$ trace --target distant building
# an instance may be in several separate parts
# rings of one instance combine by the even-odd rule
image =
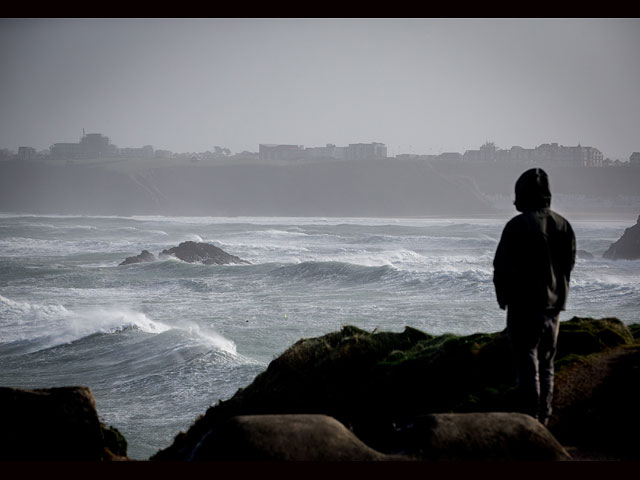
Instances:
[[[554,166],[604,166],[603,154],[596,148],[578,145],[574,147],[562,146],[557,143],[542,144],[532,149],[526,149],[519,146],[515,146],[505,150],[497,148],[493,143],[487,142],[477,150],[468,150],[463,154],[463,159],[468,162],[480,163],[521,164],[534,164]]]
[[[640,152],[633,152],[629,159],[630,163],[630,165],[639,166],[640,166]]]
[[[511,163],[521,164],[525,164],[534,163],[535,159],[535,149],[526,149],[522,147],[518,146],[512,146],[510,150],[508,150],[509,155],[507,161]]]
[[[167,150],[155,150],[154,154],[155,158],[170,158],[174,155],[173,154],[171,151]]]
[[[398,160],[416,160],[425,159],[426,156],[418,154],[399,154],[394,157]]]
[[[15,156],[16,155],[15,151],[10,150],[10,149],[3,148],[1,149],[0,150],[0,159],[5,159],[3,160],[9,159]]]
[[[349,144],[347,151],[347,160],[360,160],[378,158],[387,158],[387,148],[383,143],[373,143],[365,144],[361,143],[353,144]]]
[[[93,133],[85,134],[83,129],[83,135],[79,143],[56,143],[50,147],[51,157],[55,159],[78,159],[82,158],[87,159],[99,158],[107,156],[112,156],[116,154],[117,148],[109,143],[109,138],[99,133]]]
[[[561,146],[556,143],[550,144],[543,144],[535,148],[535,153],[534,158],[538,163],[550,165],[571,166],[603,166],[603,155],[598,149],[591,147],[584,147],[580,145],[573,147]]]
[[[80,143],[56,143],[50,147],[51,157],[55,159],[74,159],[79,158],[83,156],[83,151],[82,147]]]
[[[494,163],[503,158],[500,152],[505,152],[497,148],[494,143],[490,142],[486,142],[477,150],[466,150],[462,157],[466,161],[475,162],[490,163]]]
[[[268,144],[259,144],[259,157],[261,161],[280,161],[284,160],[286,161],[299,159],[305,157],[304,147],[299,145],[290,145]]]
[[[468,150],[464,152],[463,157],[464,160],[471,163],[476,163],[480,162],[480,150]]]
[[[438,161],[449,162],[458,162],[462,160],[463,159],[463,155],[457,152],[445,152],[436,156],[436,160]]]
[[[332,144],[326,144],[326,147],[313,147],[307,148],[304,150],[306,158],[336,158],[336,146]]]
[[[81,148],[83,152],[83,156],[86,158],[98,158],[106,156],[110,153],[109,144],[109,138],[99,133],[90,133],[83,136],[80,142]]]
[[[147,145],[140,148],[119,148],[119,154],[121,157],[140,158],[154,158],[154,151],[153,146]]]
[[[334,154],[336,159],[341,160],[346,160],[348,156],[348,147],[337,147],[335,148],[335,152]]]
[[[37,153],[35,148],[26,146],[21,146],[18,150],[18,155],[17,155],[20,160],[28,160],[33,159],[37,157]]]

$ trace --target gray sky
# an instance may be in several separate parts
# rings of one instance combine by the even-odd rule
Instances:
[[[147,144],[177,152],[213,150],[215,144],[235,151],[258,151],[258,143],[291,143],[308,147],[378,141],[388,145],[389,154],[463,152],[491,140],[501,149],[517,145],[529,148],[548,142],[599,147],[605,156],[627,160],[632,151],[640,151],[640,19],[25,19],[1,19],[0,24],[0,148],[14,149],[26,144],[42,150],[57,142],[78,142],[83,131],[104,133],[119,147],[137,147]]]

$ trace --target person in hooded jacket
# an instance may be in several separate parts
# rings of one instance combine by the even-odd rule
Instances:
[[[494,284],[498,303],[501,309],[507,309],[507,331],[514,357],[518,380],[520,403],[518,410],[530,415],[546,426],[552,411],[552,403],[554,379],[554,364],[559,326],[559,312],[564,310],[569,290],[570,274],[575,264],[576,246],[575,235],[569,222],[563,217],[550,209],[551,197],[548,175],[541,168],[533,168],[523,173],[515,184],[515,207],[521,213],[510,220],[504,228],[494,258]]]

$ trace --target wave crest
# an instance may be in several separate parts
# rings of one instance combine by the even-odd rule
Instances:
[[[73,310],[59,304],[43,305],[13,300],[0,295],[0,315],[3,331],[3,343],[28,342],[34,351],[72,342],[97,333],[114,333],[130,329],[135,329],[143,332],[156,334],[169,330],[169,326],[151,319],[144,313],[131,310],[125,307],[86,307]]]

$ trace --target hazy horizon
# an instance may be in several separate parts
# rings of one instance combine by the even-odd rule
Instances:
[[[232,152],[257,151],[260,143],[300,144],[306,147],[378,142],[386,143],[390,156],[402,153],[436,154],[449,151],[465,152],[491,140],[501,149],[519,145],[529,149],[546,142],[597,147],[607,157],[626,161],[639,147],[636,120],[640,105],[640,19],[137,19],[0,19],[1,84],[0,148],[18,149],[19,145],[45,149],[58,142],[78,142],[83,131],[103,133],[121,148],[148,145],[177,152],[213,150],[214,145],[229,148]]]

